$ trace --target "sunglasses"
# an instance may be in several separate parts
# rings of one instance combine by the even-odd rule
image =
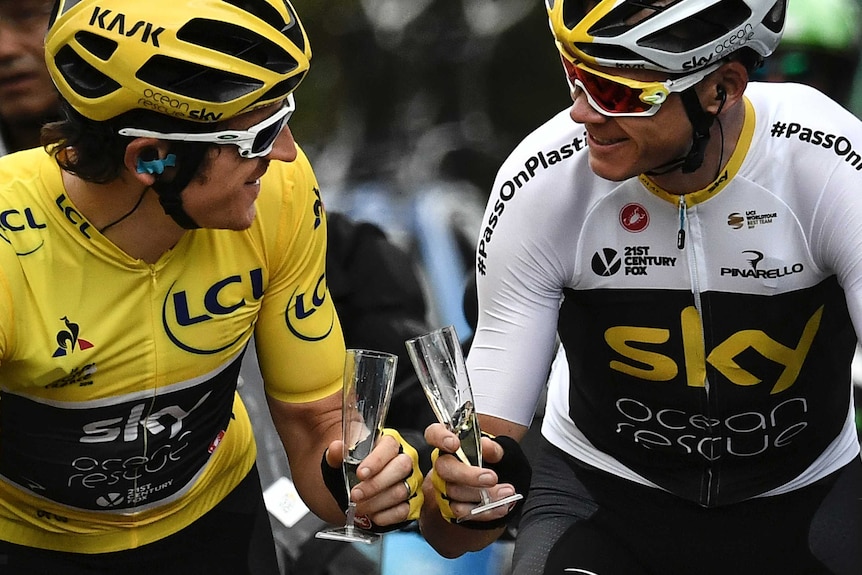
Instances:
[[[612,75],[590,68],[583,63],[570,61],[567,57],[561,56],[570,86],[574,92],[576,86],[584,92],[590,105],[601,114],[612,117],[647,117],[656,114],[671,93],[683,91],[695,85],[720,66],[720,62],[688,75],[664,81],[641,81]]]
[[[123,128],[118,131],[119,135],[137,137],[149,137],[164,140],[169,140],[218,144],[231,144],[238,147],[240,156],[244,158],[255,158],[265,156],[271,152],[276,139],[288,122],[295,109],[294,97],[292,93],[287,96],[283,108],[259,123],[244,130],[229,130],[201,133],[165,133],[135,128]]]

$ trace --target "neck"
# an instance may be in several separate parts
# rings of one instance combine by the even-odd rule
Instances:
[[[741,103],[724,110],[717,118],[710,129],[710,137],[701,167],[692,173],[684,174],[679,170],[658,176],[651,176],[652,180],[663,189],[671,193],[680,194],[691,193],[708,187],[724,169],[735,150],[743,129],[745,117],[745,106]]]
[[[165,253],[175,246],[186,231],[165,214],[154,191],[134,181],[124,181],[123,176],[104,185],[87,182],[67,172],[63,172],[63,181],[68,194],[78,210],[109,240],[131,257],[153,264]]]

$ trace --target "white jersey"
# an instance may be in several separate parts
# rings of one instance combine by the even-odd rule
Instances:
[[[817,91],[801,85],[751,83],[747,89],[745,126],[728,166],[708,188],[682,196],[669,194],[645,176],[621,182],[606,181],[589,170],[585,128],[561,112],[526,138],[501,167],[487,207],[477,247],[476,265],[480,315],[468,362],[478,411],[528,426],[548,376],[558,333],[568,358],[568,378],[552,377],[542,434],[560,449],[607,472],[667,490],[708,507],[791,490],[814,482],[859,456],[859,445],[854,424],[850,367],[862,318],[862,122]]]

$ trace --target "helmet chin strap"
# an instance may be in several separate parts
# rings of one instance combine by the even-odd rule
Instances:
[[[201,227],[187,214],[183,207],[181,194],[197,173],[210,144],[191,144],[187,143],[177,155],[175,176],[169,181],[158,178],[151,186],[156,192],[163,210],[180,226],[185,229],[197,229]]]
[[[669,162],[647,172],[646,175],[663,175],[679,169],[684,173],[691,173],[697,170],[702,166],[706,149],[710,136],[710,129],[717,116],[703,110],[694,88],[691,87],[680,93],[681,98],[688,118],[693,127],[692,144],[687,155]]]

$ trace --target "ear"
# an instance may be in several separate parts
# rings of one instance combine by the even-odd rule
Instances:
[[[735,106],[742,98],[749,79],[745,66],[739,62],[733,61],[728,61],[702,81],[697,88],[699,99],[704,110],[712,114],[718,114]]]
[[[127,170],[139,181],[147,186],[152,185],[164,170],[165,166],[174,166],[175,156],[168,153],[169,144],[161,140],[150,138],[136,138],[127,145],[124,155],[124,164]]]

